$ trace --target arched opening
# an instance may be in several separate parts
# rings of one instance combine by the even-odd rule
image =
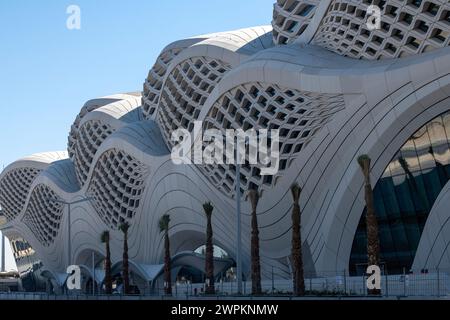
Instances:
[[[230,256],[227,251],[218,245],[214,245],[214,251],[213,256],[217,259],[228,259],[232,260],[232,264],[226,270],[222,270],[217,276],[217,281],[231,282],[236,281],[236,264],[234,260]],[[200,275],[193,274],[193,277],[196,281],[192,283],[204,283],[205,281],[204,277],[205,277],[203,270],[200,270]],[[206,247],[207,246],[203,245],[194,250],[194,253],[205,257],[206,252]],[[188,275],[189,268],[185,268],[180,270],[179,276],[183,276],[180,278],[182,279]],[[243,278],[245,281],[245,274],[243,274]]]
[[[113,294],[124,294],[123,274],[122,271],[120,271],[112,276],[112,282]],[[141,290],[137,284],[135,283],[135,279],[140,277],[136,274],[131,271],[130,272],[129,276],[130,282],[130,290],[128,294],[134,295],[138,295],[141,294]]]
[[[426,222],[433,206],[442,189],[450,179],[450,112],[446,112],[430,121],[413,134],[392,159],[374,188],[374,200],[379,228],[380,250],[381,264],[389,274],[400,274],[411,269]],[[367,266],[367,241],[365,217],[366,210],[364,211],[358,226],[353,243],[350,260],[350,273],[354,275],[360,275],[364,273]]]
[[[102,285],[104,278],[104,255],[96,250],[91,249],[87,249],[80,252],[77,256],[75,260],[77,265],[81,266],[82,276],[82,292],[86,294],[98,294],[102,292]]]
[[[175,263],[177,267],[175,274],[175,282],[180,285],[187,284],[187,283],[194,284],[205,283],[204,260],[205,262],[206,246],[202,245],[197,248],[193,252],[191,264],[186,264],[184,265],[179,261]],[[224,249],[219,246],[214,245],[214,251],[213,255],[216,260],[232,260]],[[217,276],[217,280],[221,280],[225,281],[227,275],[234,275],[235,265],[234,261],[232,261],[232,265],[225,271],[221,271]],[[175,260],[180,259],[179,257],[175,257],[174,256]],[[195,262],[194,263],[194,259],[199,260]],[[228,279],[231,281],[231,278]]]
[[[204,232],[192,230],[184,230],[173,234],[172,234],[170,239],[171,243],[172,263],[172,280],[181,284],[185,284],[186,282],[195,283],[203,283],[205,277],[204,273],[205,265],[205,252],[206,248],[205,243],[205,236]],[[232,257],[230,253],[223,244],[214,239],[214,256],[216,264],[221,268],[224,263],[235,265]],[[161,252],[161,264],[164,260],[162,250]],[[221,274],[225,274],[225,272],[221,272]]]
[[[136,263],[132,260],[129,260],[129,278],[130,288],[129,294],[135,295],[142,294],[150,292],[152,288],[151,284],[154,279],[154,273],[158,274],[161,270],[161,268],[152,266],[144,265]],[[123,261],[115,263],[112,267],[111,272],[112,278],[113,294],[124,294],[123,279]]]

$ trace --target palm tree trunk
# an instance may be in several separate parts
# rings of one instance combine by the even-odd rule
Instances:
[[[112,285],[111,266],[111,258],[110,247],[109,238],[106,242],[106,248],[105,267],[105,293],[109,295],[112,294]]]
[[[367,209],[366,220],[367,226],[368,248],[368,261],[369,265],[379,265],[379,251],[378,228],[378,224],[373,205],[373,196],[372,189],[370,185],[366,185],[365,189],[366,191],[366,200],[368,208]]]
[[[359,160],[364,176],[365,182],[365,198],[367,210],[366,213],[367,239],[367,246],[368,266],[379,266],[380,260],[379,256],[380,252],[378,230],[378,224],[374,206],[373,193],[370,178],[370,169],[371,159],[366,156],[362,156]],[[376,290],[368,290],[369,295],[378,295],[381,291],[374,289]]]
[[[259,295],[262,293],[261,280],[260,256],[259,251],[259,232],[257,216],[257,207],[259,198],[258,194],[256,190],[251,190],[249,193],[249,197],[251,202],[252,210],[251,226],[252,230],[251,237],[251,260],[252,292],[253,295]]]
[[[212,242],[213,235],[211,218],[211,214],[207,214],[207,233],[206,246],[205,259],[206,257],[205,264],[205,268],[206,278],[208,282],[206,288],[206,294],[215,294],[214,277],[214,255],[213,240]]]
[[[304,296],[305,294],[304,272],[302,252],[301,227],[301,212],[299,202],[300,195],[301,193],[301,189],[298,185],[294,185],[291,189],[294,200],[292,215],[292,249],[293,271],[293,278],[294,296]]]
[[[123,277],[124,291],[125,295],[130,293],[129,278],[129,268],[128,249],[128,231],[124,231],[124,239],[123,258]]]
[[[172,295],[172,291],[171,270],[171,262],[170,247],[170,243],[168,229],[166,229],[165,234],[165,254],[164,273],[165,291],[166,295]]]

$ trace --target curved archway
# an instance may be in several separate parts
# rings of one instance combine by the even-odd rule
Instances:
[[[446,112],[427,123],[414,133],[393,157],[374,189],[374,201],[379,227],[381,262],[390,274],[395,273],[401,273],[405,270],[410,270],[422,235],[431,210],[440,193],[450,178],[450,112]],[[352,274],[361,274],[365,272],[366,257],[366,242],[367,244],[365,217],[364,211],[354,238],[350,260],[350,270]]]
[[[346,155],[346,162],[338,166],[344,172],[331,202],[332,206],[326,210],[330,213],[324,222],[327,226],[334,226],[328,230],[325,242],[327,246],[323,248],[320,259],[317,264],[319,269],[326,270],[346,270],[349,264],[353,240],[365,205],[364,200],[364,187],[363,178],[356,162],[357,157],[362,154],[368,154],[372,159],[371,177],[373,184],[380,179],[393,156],[417,130],[441,114],[449,110],[450,98],[445,92],[450,88],[450,76],[446,76],[423,85],[419,88],[408,88],[408,94],[404,94],[403,99],[399,100],[387,109],[375,124],[367,128],[368,134],[353,140],[356,147],[351,147],[351,155]],[[331,214],[328,210],[333,210],[337,214]],[[374,110],[379,107],[375,105]]]
[[[170,237],[172,260],[172,280],[176,281],[184,277],[186,281],[194,282],[203,282],[205,269],[205,256],[201,250],[205,245],[206,236],[203,232],[192,230],[184,230],[173,233]],[[234,251],[223,244],[215,238],[213,240],[216,254],[214,258],[215,262],[215,278],[228,273],[229,269],[235,265]],[[159,256],[159,261],[163,261],[164,257],[163,246],[161,246]],[[243,272],[244,279],[248,276]],[[243,266],[246,267],[245,261]],[[162,272],[158,276],[162,276]],[[232,271],[230,274],[234,274]]]
[[[40,274],[43,278],[47,280],[46,285],[47,292],[53,293],[60,294],[63,292],[63,287],[66,282],[67,278],[67,274],[65,274],[57,273],[49,269],[44,268],[41,272]]]
[[[132,260],[128,260],[129,266],[130,289],[130,293],[135,294],[150,292],[152,289],[152,283],[162,271],[162,265],[146,265],[138,263]],[[122,275],[123,265],[123,261],[118,261],[112,265],[111,273],[113,280],[113,290],[119,293],[123,293],[123,280]]]
[[[186,253],[197,254],[201,257],[201,252],[196,251],[205,245],[205,241],[206,237],[205,233],[199,231],[191,230],[183,230],[170,235],[171,247],[171,251],[172,257],[179,257],[185,255]],[[215,247],[220,248],[220,252],[226,253],[226,257],[218,256],[216,258],[230,259],[234,261],[235,259],[235,250],[225,245],[221,242],[214,238],[213,243]],[[161,246],[159,256],[159,261],[163,261],[164,257],[164,248],[162,244]],[[243,269],[246,270],[247,265],[246,261],[243,261],[244,267]]]
[[[87,294],[96,293],[100,292],[103,284],[105,274],[103,266],[105,257],[102,253],[95,249],[88,248],[83,250],[76,256],[75,261],[76,265],[80,266],[82,273],[82,291]]]

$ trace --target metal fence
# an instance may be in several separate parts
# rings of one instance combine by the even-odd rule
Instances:
[[[381,297],[388,297],[450,297],[450,270],[435,270],[437,271],[424,274],[382,275],[381,280]],[[309,277],[305,278],[306,295],[314,297],[363,297],[368,296],[367,280],[367,276],[349,276],[348,272],[333,272],[323,273],[319,276]],[[264,295],[273,296],[292,296],[293,288],[293,280],[282,280],[272,279],[262,281],[262,290]],[[203,296],[205,289],[205,284],[194,284],[183,282],[173,286],[172,292],[173,296],[180,298],[186,298],[194,296]],[[216,293],[218,296],[237,295],[237,284],[235,281],[229,282],[220,281],[215,284]],[[243,281],[243,295],[250,295],[252,283],[248,281]],[[164,295],[164,288],[156,288],[152,291],[157,295]]]
[[[450,270],[438,270],[424,274],[382,275],[381,282],[381,296],[388,298],[405,298],[409,297],[438,298],[450,297]],[[167,299],[171,298],[184,299],[195,299],[204,297],[205,284],[194,284],[187,282],[177,282],[172,289],[172,297],[165,296],[163,287],[152,287],[140,288],[143,294],[124,296],[117,294],[109,296],[96,294],[87,295],[81,294],[52,295],[40,293],[0,293],[0,299],[49,300],[85,300],[112,300]],[[311,297],[337,297],[341,298],[352,297],[368,297],[367,276],[348,276],[348,272],[323,273],[319,276],[305,278],[306,296]],[[271,279],[262,281],[263,294],[268,297],[282,297],[287,298],[292,297],[293,287],[293,280],[283,280]],[[215,297],[220,298],[233,297],[237,296],[237,283],[233,281],[218,281],[215,285],[216,293]],[[243,296],[251,297],[251,282],[243,281]]]

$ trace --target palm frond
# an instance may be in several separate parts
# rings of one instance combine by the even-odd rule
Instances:
[[[209,216],[211,215],[214,209],[214,207],[211,202],[207,202],[203,204],[203,208],[206,215]]]
[[[159,223],[160,232],[164,232],[169,229],[170,219],[170,215],[166,214],[160,218]]]
[[[125,223],[120,224],[119,229],[121,231],[124,233],[128,232],[129,228],[130,228],[130,224],[127,222],[123,222]]]
[[[109,231],[104,231],[101,235],[101,242],[104,243],[108,242],[110,237]]]
[[[363,170],[368,166],[370,166],[371,159],[370,158],[368,155],[365,154],[358,157],[358,162],[361,167]]]
[[[291,187],[291,192],[295,202],[297,203],[298,201],[302,190],[299,184],[298,183],[294,183]]]

